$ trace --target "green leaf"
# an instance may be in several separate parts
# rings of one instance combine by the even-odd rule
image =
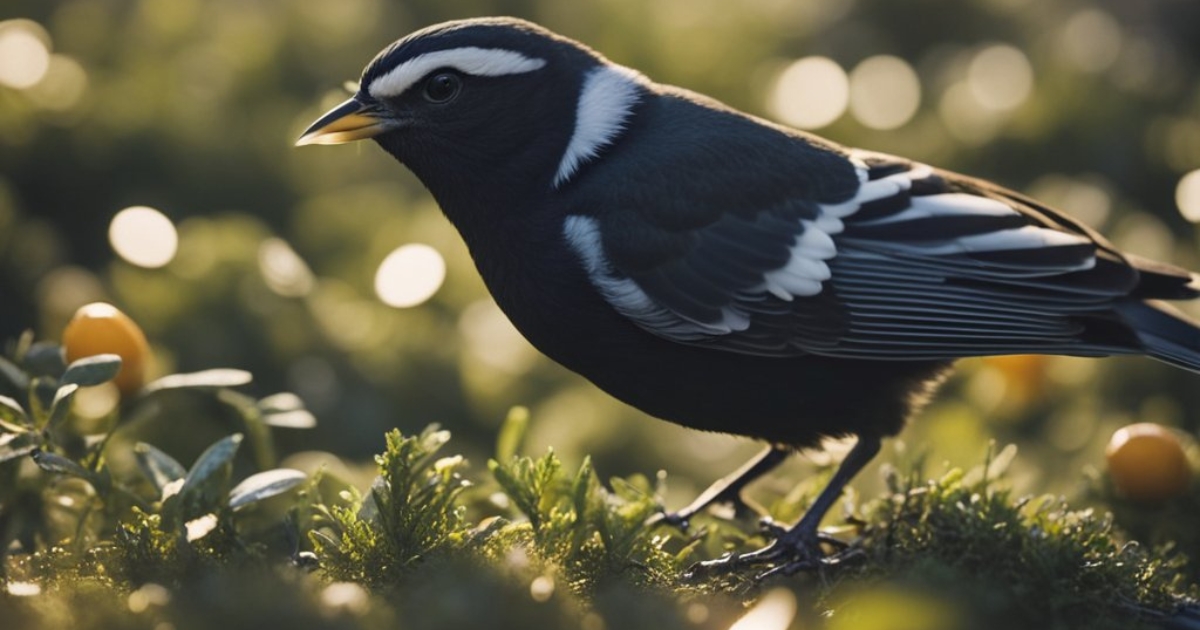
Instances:
[[[5,462],[22,457],[31,453],[37,449],[41,443],[41,438],[38,433],[30,432],[19,433],[0,435],[0,463]]]
[[[380,517],[379,506],[377,497],[385,496],[389,489],[388,481],[381,475],[373,480],[369,491],[366,496],[362,501],[357,513],[357,518],[364,522],[377,523]]]
[[[579,471],[572,483],[571,492],[572,502],[576,513],[580,519],[586,518],[593,506],[595,496],[598,490],[598,483],[591,463],[590,456],[585,456]]]
[[[169,389],[194,388],[209,389],[235,387],[247,384],[252,381],[252,375],[247,371],[235,369],[220,368],[201,371],[192,373],[176,374],[163,377],[147,385],[144,389],[145,393]]]
[[[73,400],[79,388],[79,385],[73,384],[67,384],[59,387],[50,406],[49,415],[47,426],[50,430],[54,430],[61,425],[66,419],[70,411]]]
[[[496,448],[496,460],[502,462],[508,462],[517,454],[523,441],[529,423],[530,415],[529,408],[522,406],[514,406],[509,411],[497,437]]]
[[[112,354],[101,354],[77,360],[68,365],[60,380],[61,385],[74,384],[84,387],[100,385],[115,378],[120,369],[122,361],[118,355]]]
[[[258,401],[257,406],[261,413],[263,421],[266,425],[279,428],[306,429],[315,427],[317,423],[315,416],[305,409],[303,401],[299,396],[289,392],[282,392],[265,398]]]
[[[536,460],[528,457],[518,457],[505,464],[494,460],[489,461],[489,469],[497,482],[513,502],[515,507],[525,515],[536,533],[541,531],[546,524],[551,520],[557,498],[556,486],[562,483],[561,462],[551,449],[545,456]]]
[[[229,495],[229,505],[232,509],[236,510],[255,502],[286,492],[307,479],[307,475],[299,470],[281,468],[258,473],[247,478],[233,488]]]
[[[31,345],[23,360],[23,364],[29,372],[41,376],[50,376],[58,378],[62,375],[66,368],[63,348],[57,344],[48,342],[36,342]]]
[[[15,361],[19,362],[23,361],[25,356],[29,351],[35,339],[35,332],[31,329],[26,329],[21,334],[16,341],[9,356],[11,356]]]
[[[24,410],[18,402],[13,399],[4,396],[0,396],[0,427],[12,432],[23,432],[29,430],[31,427],[29,419]]]
[[[14,390],[25,391],[29,386],[29,377],[22,369],[4,357],[0,357],[0,376],[10,384]]]
[[[186,476],[179,496],[186,502],[199,502],[202,507],[212,507],[204,504],[225,493],[223,485],[227,482],[230,471],[230,464],[237,453],[243,438],[243,434],[233,434],[216,442],[202,453]]]
[[[244,428],[243,433],[257,468],[265,470],[276,467],[277,458],[269,427],[265,422],[256,400],[252,397],[231,389],[223,388],[215,391],[215,395],[218,401],[228,406],[241,418]]]
[[[257,404],[260,410],[264,413],[279,413],[295,411],[304,409],[304,404],[301,398],[295,394],[290,392],[282,392],[260,399]]]
[[[134,448],[135,456],[140,467],[161,495],[165,487],[169,484],[184,478],[187,474],[186,470],[178,461],[152,445],[139,441]]]
[[[212,445],[202,453],[186,476],[184,491],[190,486],[201,483],[221,467],[229,463],[234,458],[243,439],[242,434],[233,434],[222,439]]]
[[[280,428],[303,429],[313,428],[317,425],[317,421],[314,415],[309,411],[302,409],[275,413],[264,413],[263,422],[270,426]]]
[[[42,376],[33,378],[31,382],[29,401],[30,407],[28,411],[36,426],[40,428],[45,426],[48,420],[51,406],[58,393],[57,380]]]
[[[34,450],[32,456],[35,462],[39,467],[48,472],[67,475],[82,478],[91,481],[93,477],[92,473],[75,462],[59,455],[39,450]]]

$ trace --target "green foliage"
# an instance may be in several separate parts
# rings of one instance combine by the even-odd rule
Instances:
[[[781,588],[798,593],[800,623],[829,618],[833,629],[882,627],[900,616],[926,629],[966,627],[1124,628],[1163,623],[1196,591],[1183,556],[1122,541],[1111,520],[1052,497],[1017,498],[997,481],[1016,452],[1011,447],[967,474],[956,469],[929,481],[919,465],[907,474],[889,472],[883,495],[852,507],[843,534],[858,531],[847,560],[812,576],[759,581],[761,567],[747,566],[692,582],[683,579],[689,564],[725,551],[743,552],[763,543],[763,535],[709,514],[697,518],[704,528],[691,536],[654,522],[665,487],[638,475],[601,483],[589,458],[573,469],[552,450],[537,458],[519,454],[530,419],[526,409],[509,413],[486,473],[473,473],[462,455],[447,455],[450,433],[431,426],[415,436],[389,431],[384,452],[375,458],[377,476],[365,492],[335,477],[273,466],[272,426],[310,426],[311,417],[295,395],[279,394],[259,401],[230,388],[248,383],[250,375],[233,369],[164,376],[97,422],[79,416],[76,403],[84,388],[101,386],[116,375],[116,358],[102,356],[65,365],[58,347],[26,339],[14,345],[0,367],[8,397],[0,398],[0,531],[6,536],[0,614],[12,627],[149,628],[166,621],[177,628],[206,627],[197,617],[235,626],[266,619],[291,619],[295,628],[575,627],[668,628],[727,628],[743,606],[776,601]],[[212,441],[187,467],[165,450],[125,434],[156,420],[173,394],[197,408],[235,415],[244,430]],[[795,490],[773,504],[775,514],[801,514],[812,494]],[[247,476],[242,469],[267,458],[270,466]],[[297,603],[281,611],[279,598]]]
[[[470,484],[462,477],[466,464],[461,456],[437,457],[450,435],[431,426],[418,436],[405,437],[395,430],[387,435],[388,450],[376,459],[380,473],[365,497],[354,497],[349,506],[333,506],[327,513],[330,531],[316,530],[310,535],[325,572],[334,579],[360,582],[375,588],[399,584],[424,564],[448,561],[485,563],[511,560],[515,552],[533,567],[534,575],[549,575],[582,597],[615,582],[642,588],[661,588],[675,583],[684,554],[674,555],[663,549],[668,537],[658,535],[644,524],[660,507],[654,492],[643,479],[613,481],[613,492],[598,482],[591,464],[586,460],[576,474],[565,473],[562,463],[552,452],[538,459],[514,456],[506,465],[491,460],[488,467],[505,503],[510,503],[521,519],[514,521],[495,515],[474,526],[466,521],[467,507],[459,499]]]
[[[971,627],[1126,628],[1157,620],[1180,605],[1182,593],[1200,594],[1194,585],[1188,586],[1185,558],[1163,549],[1151,551],[1135,543],[1119,543],[1110,516],[1070,508],[1061,497],[1048,496],[1016,498],[994,479],[1016,452],[1010,447],[997,459],[966,474],[955,468],[936,480],[925,480],[920,468],[902,476],[894,470],[887,474],[889,493],[863,507],[863,518],[867,525],[860,547],[861,560],[839,578],[843,583],[826,593],[827,601],[835,601],[847,591],[862,591],[864,584],[902,586],[904,590],[935,594]],[[834,609],[854,607],[853,597]]]
[[[459,495],[469,485],[460,474],[465,462],[460,456],[437,459],[436,454],[449,439],[449,433],[430,427],[418,436],[404,437],[397,430],[387,434],[387,451],[376,458],[380,473],[365,498],[355,497],[350,506],[333,506],[328,512],[334,534],[316,531],[311,535],[315,549],[323,561],[325,571],[334,579],[360,582],[374,587],[397,583],[418,564],[440,554],[450,554],[461,550],[469,534],[466,528],[465,509],[457,503]]]
[[[559,459],[551,452],[540,458],[516,457],[507,464],[491,461],[489,468],[496,482],[527,521],[526,526],[518,526],[517,533],[527,532],[531,549],[540,560],[561,576],[574,592],[586,596],[619,581],[641,588],[665,588],[675,583],[687,553],[671,554],[664,548],[669,538],[646,526],[647,520],[661,509],[654,490],[644,478],[613,479],[611,492],[598,481],[590,461],[586,458],[574,476],[565,472]]]
[[[215,370],[163,377],[98,420],[79,414],[75,402],[82,388],[102,386],[116,377],[121,360],[114,355],[97,355],[65,364],[62,349],[55,344],[35,343],[27,334],[0,359],[0,388],[16,396],[0,398],[0,518],[0,543],[13,560],[0,562],[0,571],[50,583],[74,580],[96,580],[116,584],[138,584],[149,581],[177,584],[185,577],[210,569],[262,559],[265,538],[250,507],[292,489],[309,479],[299,471],[276,468],[256,474],[233,486],[235,461],[244,437],[239,432],[216,441],[196,459],[190,470],[162,450],[124,435],[134,425],[168,418],[170,409],[161,399],[165,392],[175,392],[218,403],[234,399],[243,407],[254,407],[254,401],[227,388],[249,383],[249,374],[239,370]],[[241,412],[247,431],[254,431],[261,415]],[[136,460],[136,469],[113,465],[113,460]],[[270,441],[270,435],[259,431],[259,442]]]

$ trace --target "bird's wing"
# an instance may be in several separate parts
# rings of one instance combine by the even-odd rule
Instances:
[[[885,155],[856,152],[849,154],[859,178],[856,194],[840,203],[819,203],[796,196],[703,218],[702,225],[686,225],[644,212],[569,217],[564,227],[567,239],[584,263],[592,283],[615,309],[652,334],[677,342],[770,356],[807,354],[874,359],[916,359],[1035,352],[1093,355],[1129,352],[1139,344],[1113,314],[1113,302],[1128,296],[1139,286],[1139,271],[1095,233],[1034,202],[989,184]],[[1163,270],[1166,284],[1174,283],[1172,268]]]

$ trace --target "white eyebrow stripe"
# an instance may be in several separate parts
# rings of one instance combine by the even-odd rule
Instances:
[[[452,68],[465,74],[479,76],[497,76],[526,73],[542,68],[547,63],[544,59],[532,58],[510,50],[494,48],[462,47],[425,53],[408,60],[373,80],[366,91],[373,97],[379,99],[399,96],[430,72],[439,68]]]
[[[626,124],[634,106],[641,98],[639,87],[646,83],[645,77],[630,68],[608,63],[592,71],[586,78],[579,96],[575,127],[567,148],[559,164],[553,185],[557,188],[570,179],[582,164],[594,157],[603,148],[615,140]]]

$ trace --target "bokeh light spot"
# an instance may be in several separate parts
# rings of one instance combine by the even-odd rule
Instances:
[[[68,111],[78,104],[86,92],[88,84],[87,74],[83,67],[73,58],[58,54],[50,56],[48,68],[42,80],[30,88],[27,93],[30,99],[43,109],[58,111]]]
[[[1135,255],[1158,260],[1170,260],[1175,242],[1174,235],[1161,219],[1146,212],[1133,211],[1124,215],[1109,232],[1110,239],[1121,249]]]
[[[1175,198],[1179,210],[1184,218],[1191,222],[1200,222],[1200,168],[1188,173],[1181,178],[1176,188]]]
[[[258,252],[259,269],[268,287],[277,294],[286,297],[301,297],[311,292],[314,284],[314,276],[309,267],[287,242],[278,238],[268,238],[260,246]]]
[[[178,245],[178,236],[175,226],[167,217],[157,210],[143,206],[134,206],[122,210],[115,215],[109,227],[109,240],[115,252],[123,259],[132,264],[147,268],[156,268],[164,266],[174,258]]]
[[[792,592],[785,588],[776,588],[767,593],[743,616],[731,626],[729,630],[785,630],[790,627],[796,615],[797,609],[796,599]]]
[[[909,121],[916,112],[920,103],[921,89],[917,74],[907,62],[895,56],[880,55],[868,58],[855,67],[849,77],[849,108],[854,117],[865,126],[875,129],[885,130],[900,127]]]
[[[40,25],[30,20],[17,19],[0,22],[0,84],[17,89],[27,89],[37,84],[44,77],[50,66],[49,37]]]
[[[838,119],[846,109],[849,99],[849,81],[843,69],[833,60],[823,57],[806,57],[793,62],[780,73],[770,93],[768,106],[773,115],[787,124],[806,129],[813,129],[826,126]]]
[[[552,597],[555,590],[555,583],[552,577],[542,575],[535,578],[530,585],[530,594],[533,599],[538,602],[546,602]]]
[[[994,110],[1003,111],[1014,109],[1026,101],[1033,89],[1033,69],[1026,55],[1020,50],[1010,45],[996,44],[985,48],[975,55],[968,66],[967,83],[971,93],[982,107]]]
[[[83,419],[92,420],[98,420],[108,415],[116,408],[120,401],[120,390],[111,382],[96,386],[80,388],[74,400],[73,411]]]
[[[388,255],[378,268],[375,279],[375,289],[378,296],[385,304],[398,308],[405,308],[419,305],[432,297],[441,286],[445,278],[445,263],[440,253],[432,247],[422,244],[409,244],[398,248]]]
[[[1108,219],[1113,207],[1113,199],[1104,180],[1096,177],[1075,178],[1060,174],[1051,173],[1041,177],[1030,186],[1029,193],[1032,197],[1062,210],[1090,227],[1098,229],[1102,228]]]
[[[320,595],[320,602],[323,608],[331,612],[344,612],[354,614],[363,614],[371,605],[369,593],[361,586],[350,582],[336,582],[326,586]]]
[[[474,360],[493,368],[512,374],[520,374],[531,368],[537,357],[536,352],[506,317],[492,299],[481,299],[464,309],[459,320],[459,329]]]
[[[1120,54],[1123,36],[1120,26],[1112,16],[1103,10],[1092,8],[1077,12],[1067,22],[1063,29],[1060,42],[1062,55],[1067,62],[1083,72],[1095,73],[1103,71],[1112,66]]]
[[[995,111],[982,107],[965,81],[952,84],[943,94],[938,105],[939,114],[951,135],[965,143],[975,145],[982,144],[992,139],[998,131],[1000,119]]]

